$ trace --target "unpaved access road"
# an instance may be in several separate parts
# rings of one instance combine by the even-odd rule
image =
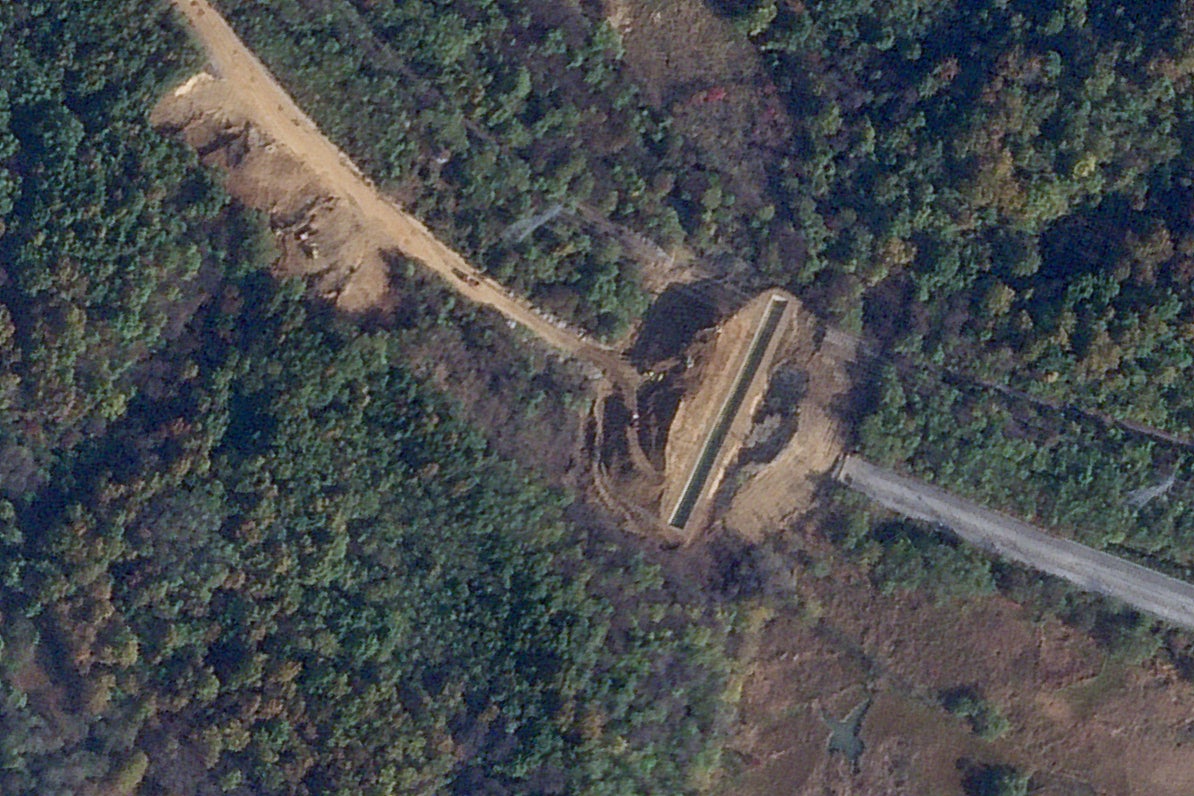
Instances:
[[[907,516],[947,527],[963,540],[995,554],[1065,579],[1083,589],[1118,599],[1131,606],[1187,629],[1194,629],[1194,586],[1149,569],[1071,541],[1050,535],[1031,525],[985,508],[915,479],[906,477],[853,456],[846,456],[836,474],[838,480],[891,510]]]
[[[239,111],[266,137],[289,150],[317,175],[331,195],[354,205],[371,228],[391,239],[395,248],[440,275],[454,290],[475,303],[491,307],[527,329],[554,348],[594,365],[632,401],[641,376],[614,350],[538,314],[529,303],[509,294],[500,284],[481,273],[456,252],[441,242],[417,219],[383,197],[343,152],[327,139],[207,0],[173,0],[206,52],[216,79],[224,82]]]

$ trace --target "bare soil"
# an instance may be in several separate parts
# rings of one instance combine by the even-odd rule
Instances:
[[[228,173],[227,190],[248,206],[266,212],[276,233],[282,257],[275,267],[279,275],[315,276],[319,293],[348,313],[391,309],[388,268],[380,253],[389,242],[368,224],[351,200],[335,193],[333,186],[288,146],[281,145],[257,124],[253,114],[245,113],[232,84],[203,71],[162,99],[151,116],[154,125],[180,135],[211,164]]]
[[[206,51],[211,63],[211,79],[199,78],[187,82],[166,101],[183,99],[191,115],[214,116],[233,128],[247,123],[269,146],[289,151],[318,184],[319,193],[349,207],[360,221],[361,245],[377,251],[396,250],[424,265],[471,302],[492,308],[535,334],[548,345],[591,364],[628,395],[633,395],[639,381],[638,374],[617,352],[543,314],[468,263],[464,258],[437,239],[424,224],[382,195],[341,150],[326,138],[206,0],[174,0]],[[389,278],[376,261],[355,262],[350,258],[339,262],[337,280],[344,281],[337,300],[342,309],[354,312],[385,305]],[[157,115],[165,114],[180,113],[166,109]]]
[[[248,206],[267,213],[281,256],[274,268],[277,276],[300,276],[310,279],[318,295],[334,303],[341,310],[356,314],[377,310],[387,315],[394,309],[388,270],[379,240],[351,205],[330,194],[326,185],[287,148],[277,146],[246,119],[209,111],[221,107],[225,87],[210,78],[185,85],[187,92],[173,95],[159,104],[152,119],[157,126],[177,134],[202,155],[205,162],[227,172],[227,191]]]
[[[664,292],[645,320],[630,353],[631,360],[647,374],[635,406],[641,416],[628,436],[629,412],[605,413],[594,453],[606,481],[605,490],[636,506],[626,511],[654,514],[655,521],[635,524],[673,542],[677,534],[666,523],[734,380],[772,295],[786,296],[790,309],[734,422],[709,480],[709,484],[681,539],[690,543],[708,529],[723,526],[753,543],[784,530],[792,521],[816,506],[819,491],[845,448],[847,436],[843,410],[849,403],[854,346],[852,338],[827,329],[792,296],[777,290],[766,291],[725,317],[725,296],[700,296],[695,285],[676,293]],[[805,388],[795,408],[786,408],[793,416],[768,443],[769,455],[760,456],[753,449],[750,461],[739,458],[748,442],[764,434],[767,418],[757,411],[769,387],[770,374],[778,368],[798,374]]]
[[[700,367],[694,368],[687,378],[692,387],[680,401],[669,431],[665,456],[664,485],[660,510],[665,521],[683,492],[694,464],[701,455],[706,438],[737,378],[757,329],[773,299],[782,298],[788,302],[788,306],[740,408],[731,424],[729,433],[686,528],[690,537],[699,533],[708,522],[710,501],[728,467],[735,459],[751,427],[751,418],[766,389],[771,364],[777,352],[786,346],[793,317],[799,315],[799,302],[791,295],[779,290],[770,290],[755,298],[719,327]]]
[[[748,539],[757,541],[767,534],[781,531],[789,519],[809,509],[813,504],[818,490],[844,450],[846,433],[842,419],[842,409],[846,404],[851,382],[847,368],[852,360],[852,352],[843,352],[825,343],[826,337],[814,315],[802,312],[797,315],[789,346],[783,351],[782,360],[806,375],[807,392],[799,404],[796,430],[787,444],[773,460],[760,466],[751,467],[730,499],[724,518],[726,526]]]
[[[246,119],[225,109],[226,85],[203,72],[157,105],[154,123],[181,136],[201,154],[205,162],[226,172],[226,187],[236,199],[267,214],[281,256],[273,268],[277,275],[304,277],[312,293],[365,323],[381,323],[402,335],[404,365],[459,401],[459,407],[472,424],[485,430],[496,451],[551,475],[558,484],[575,485],[587,479],[578,409],[583,410],[590,385],[586,374],[556,361],[549,349],[526,343],[530,333],[512,333],[496,312],[472,309],[466,304],[449,311],[449,287],[412,263],[406,268],[402,256],[382,247],[389,241],[370,227],[355,205],[330,194],[325,184],[287,148],[276,145]],[[430,323],[437,315],[451,319],[451,323]],[[534,411],[525,406],[540,391]]]

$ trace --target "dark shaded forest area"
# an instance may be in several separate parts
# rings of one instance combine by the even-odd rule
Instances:
[[[402,367],[398,335],[356,326],[305,300],[301,283],[276,283],[267,272],[273,245],[263,222],[233,204],[191,151],[148,128],[147,116],[158,95],[201,63],[164,4],[152,0],[0,5],[0,45],[7,67],[0,93],[0,495],[0,791],[6,794],[305,793],[315,794],[683,792],[694,773],[715,767],[731,613],[676,585],[657,565],[566,518],[569,498],[492,453],[483,438],[454,418],[453,404]]]
[[[742,20],[761,19],[752,29],[785,96],[803,120],[784,181],[810,253],[796,277],[820,290],[827,305],[900,351],[1000,383],[1186,433],[1194,426],[1194,394],[1186,388],[1194,336],[1192,186],[1190,55],[1194,32],[1180,3],[933,3],[810,2],[797,12],[789,4],[751,3]]]

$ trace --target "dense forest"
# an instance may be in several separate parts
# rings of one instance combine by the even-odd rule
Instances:
[[[729,188],[730,177],[710,165],[700,150],[675,130],[667,109],[650,106],[624,66],[622,36],[591,7],[572,3],[527,3],[514,0],[371,2],[364,0],[289,0],[269,4],[224,0],[216,5],[326,132],[389,191],[476,264],[556,312],[605,336],[616,334],[645,310],[647,298],[639,286],[639,266],[645,257],[686,244],[748,262],[767,252],[776,264],[784,253],[770,246],[774,207],[739,201]],[[789,244],[795,246],[791,224],[782,222]]]
[[[0,378],[0,791],[6,794],[257,793],[680,793],[716,767],[732,611],[678,585],[667,572],[568,511],[569,497],[492,452],[485,440],[456,417],[456,405],[404,366],[404,334],[357,326],[306,300],[301,283],[276,283],[267,270],[273,246],[263,221],[234,205],[191,152],[148,127],[148,111],[167,86],[200,64],[168,9],[154,0],[0,4],[0,47],[8,67],[0,94]]]
[[[808,253],[795,276],[846,322],[864,328],[898,350],[996,382],[1178,431],[1194,429],[1194,394],[1186,387],[1194,357],[1192,182],[1194,163],[1189,119],[1194,102],[1190,68],[1194,31],[1184,3],[1066,2],[880,2],[727,3],[723,7],[750,33],[800,124],[791,142],[779,205],[798,220]]]
[[[1065,533],[1095,547],[1114,547],[1156,557],[1188,570],[1194,562],[1194,493],[1190,483],[1190,456],[1187,450],[1076,415],[1009,398],[974,385],[949,383],[918,372],[901,374],[895,367],[884,368],[877,408],[860,427],[860,440],[867,453],[884,464],[903,465],[958,492]]]

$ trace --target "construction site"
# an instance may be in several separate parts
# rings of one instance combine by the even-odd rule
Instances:
[[[860,342],[806,310],[796,296],[778,288],[747,296],[711,278],[690,258],[664,251],[604,218],[585,218],[637,260],[653,304],[629,334],[605,343],[514,293],[439,240],[421,221],[379,190],[314,124],[205,1],[176,1],[208,53],[210,65],[161,100],[154,124],[188,142],[206,163],[226,172],[229,194],[268,217],[280,255],[275,273],[305,280],[311,292],[345,314],[364,317],[392,313],[402,273],[392,263],[418,264],[469,303],[498,314],[519,345],[558,360],[578,375],[587,399],[578,405],[580,430],[566,455],[581,473],[575,485],[628,529],[659,546],[700,551],[705,541],[732,538],[753,546],[796,526],[842,484],[895,512],[954,529],[964,539],[999,555],[1065,577],[1083,589],[1112,594],[1178,624],[1194,625],[1194,591],[1179,582],[1051,538],[1033,528],[852,457],[848,413]],[[1001,662],[990,688],[1010,701],[1030,683],[1041,683],[1038,700],[1015,715],[1043,739],[1091,732],[1083,715],[1070,715],[1051,691],[1102,677],[1089,644],[1055,622],[1032,630],[1010,601],[996,599],[960,617],[954,606],[876,595],[849,565],[835,564],[834,578],[806,578],[807,617],[780,617],[755,637],[750,677],[744,677],[742,755],[751,762],[748,792],[762,792],[850,780],[832,769],[820,739],[825,704],[838,715],[877,692],[872,709],[854,723],[871,740],[874,783],[890,782],[882,761],[935,754],[941,758],[916,764],[955,783],[954,761],[975,743],[961,735],[943,744],[941,723],[917,690],[897,685],[901,678],[915,680],[930,662],[938,686],[973,676],[960,647],[992,659],[1015,633],[1038,658]],[[516,237],[571,211],[555,206],[510,227]],[[1132,775],[1146,781],[1165,766],[1141,761]],[[911,628],[918,641],[900,646],[900,628]],[[907,751],[910,736],[931,753]]]
[[[418,219],[381,191],[319,129],[217,13],[203,0],[177,2],[204,44],[211,64],[161,101],[154,114],[154,124],[186,139],[208,163],[227,171],[230,193],[268,216],[282,255],[275,268],[279,276],[303,276],[316,293],[349,314],[384,313],[391,307],[394,279],[388,264],[394,252],[427,268],[464,299],[497,312],[586,373],[591,394],[579,458],[590,475],[585,487],[630,530],[672,546],[691,544],[715,527],[757,542],[808,510],[823,486],[836,480],[898,513],[948,527],[974,544],[1178,623],[1194,627],[1194,590],[1183,583],[1064,540],[849,456],[843,415],[851,388],[849,369],[858,357],[858,340],[817,320],[793,294],[773,288],[751,298],[705,274],[697,261],[682,261],[607,219],[600,226],[614,239],[639,241],[631,247],[655,300],[641,322],[615,342],[603,342],[513,292],[441,241]],[[545,224],[562,212],[555,209],[525,223]]]
[[[821,481],[843,448],[840,422],[834,410],[849,386],[843,358],[822,350],[823,330],[793,295],[774,288],[720,313],[706,294],[684,286],[661,298],[642,328],[630,356],[647,375],[629,410],[625,397],[611,394],[596,404],[592,450],[596,493],[640,532],[653,534],[678,544],[690,543],[712,528],[722,526],[755,541],[809,507]],[[687,340],[668,339],[668,332],[703,323]]]
[[[493,309],[590,373],[593,395],[585,439],[593,496],[622,518],[628,528],[673,544],[689,544],[721,523],[749,539],[758,539],[810,505],[818,484],[842,452],[842,435],[834,407],[849,388],[845,368],[852,352],[823,344],[827,332],[793,295],[774,288],[752,298],[703,277],[698,264],[679,265],[641,244],[640,263],[657,300],[641,324],[616,344],[604,344],[517,296],[443,244],[419,221],[380,193],[351,161],[327,139],[220,18],[202,2],[178,3],[204,40],[213,64],[163,99],[153,117],[158,126],[184,138],[210,164],[228,173],[228,188],[235,197],[268,215],[281,254],[277,274],[305,278],[315,293],[347,313],[386,312],[392,301],[387,253],[396,252],[430,269],[467,300]],[[605,223],[620,240],[630,233]]]

